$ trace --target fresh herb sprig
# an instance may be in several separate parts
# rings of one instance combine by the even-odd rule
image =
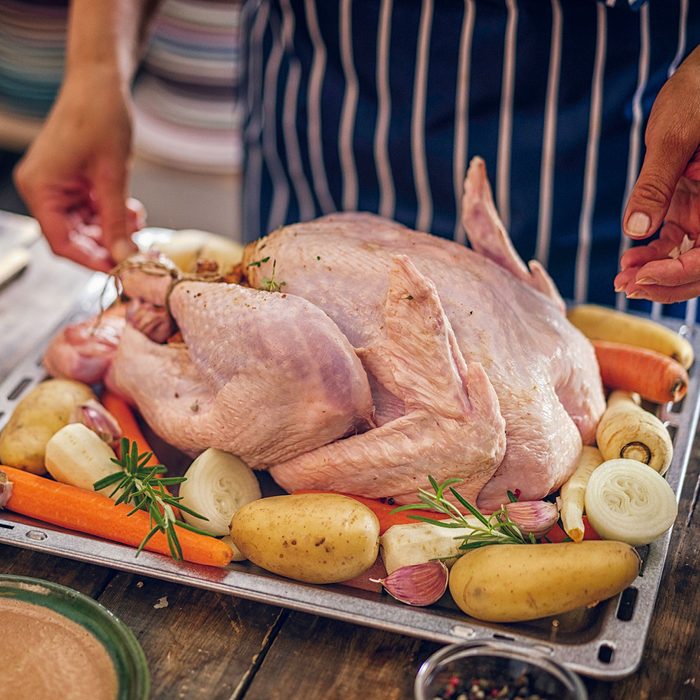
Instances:
[[[271,277],[263,277],[260,282],[260,289],[264,291],[273,292],[280,292],[287,282],[276,280],[276,258],[272,262]],[[263,263],[267,263],[270,259],[270,255],[248,263],[247,267],[255,267],[260,268]],[[317,259],[321,259],[318,256]]]
[[[281,292],[282,287],[286,285],[286,282],[277,280],[275,276],[276,272],[276,259],[274,259],[272,265],[271,277],[264,277],[261,281],[259,289],[270,292]]]
[[[448,515],[450,520],[443,520],[417,515],[409,515],[410,518],[444,528],[465,528],[470,531],[465,537],[460,536],[455,539],[463,539],[460,550],[469,550],[493,544],[535,544],[536,540],[532,534],[525,536],[514,521],[510,518],[505,505],[486,517],[479,509],[464,498],[453,486],[464,481],[456,478],[447,479],[440,484],[431,476],[427,476],[434,493],[422,488],[418,490],[419,503],[400,506],[392,510],[393,513],[409,510],[426,510],[438,512]],[[478,521],[478,525],[469,520],[456,505],[446,498],[445,493],[448,488],[453,497]]]
[[[119,467],[118,471],[101,479],[92,485],[95,491],[114,486],[109,498],[120,493],[114,504],[131,503],[134,507],[128,514],[129,516],[140,510],[146,511],[149,515],[151,529],[139,545],[136,556],[140,553],[155,534],[162,532],[166,537],[171,555],[175,560],[182,560],[183,555],[176,529],[178,527],[203,535],[210,534],[176,518],[174,508],[203,520],[209,519],[181,504],[182,497],[175,497],[167,491],[166,487],[181,484],[187,477],[159,477],[168,470],[161,464],[146,467],[152,455],[151,451],[139,454],[137,443],[122,437],[121,444],[121,458],[110,460]]]

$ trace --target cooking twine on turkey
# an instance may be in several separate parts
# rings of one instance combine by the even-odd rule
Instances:
[[[174,447],[195,454],[211,446],[238,455],[254,468],[267,469],[286,489],[317,488],[407,500],[425,483],[426,474],[464,479],[465,495],[487,510],[507,501],[507,490],[519,491],[523,500],[537,500],[559,487],[574,471],[582,444],[592,444],[605,403],[597,362],[590,342],[565,319],[561,298],[544,269],[534,261],[528,266],[518,257],[496,212],[482,159],[473,159],[466,177],[462,220],[472,248],[409,229],[393,221],[362,213],[335,214],[279,229],[246,248],[242,265],[249,286],[174,277],[167,266],[126,264],[117,272],[124,290],[136,304],[166,305],[185,342],[173,344],[153,341],[126,319],[116,343],[92,347],[82,335],[55,338],[45,362],[53,374],[74,374],[89,361],[104,374],[107,384],[133,402],[154,430]]]

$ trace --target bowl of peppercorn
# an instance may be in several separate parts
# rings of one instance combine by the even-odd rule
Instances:
[[[580,678],[574,673],[546,656],[536,649],[521,644],[498,640],[485,639],[456,644],[440,649],[424,662],[416,676],[415,687],[415,700],[489,700],[496,698],[503,700],[587,700],[588,695]]]

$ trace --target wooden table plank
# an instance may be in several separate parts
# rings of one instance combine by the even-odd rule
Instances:
[[[99,598],[134,630],[144,647],[151,668],[155,698],[302,698],[310,700],[340,697],[355,698],[410,698],[417,667],[439,645],[299,613],[286,613],[272,607],[140,577],[0,545],[0,571],[50,579]],[[696,441],[667,565],[641,669],[631,678],[614,684],[587,681],[592,700],[639,698],[700,698],[700,592],[700,506],[694,505],[694,487],[700,477],[700,451]],[[3,339],[0,369],[1,378],[40,341],[73,305],[90,273],[66,261],[56,260],[42,241],[32,246],[33,260],[29,269],[0,293],[0,335]],[[153,608],[162,597],[168,599],[168,607]]]
[[[21,549],[7,545],[0,545],[0,573],[21,576],[27,576],[44,579],[73,588],[93,598],[103,591],[109,581],[114,575],[113,571],[103,567],[92,565]]]
[[[348,624],[292,612],[272,645],[246,696],[246,700],[289,697],[319,698],[332,697],[364,698],[407,698],[412,696],[412,684],[422,661],[441,646],[374,630],[362,630]],[[640,671],[629,678],[613,683],[585,679],[592,700],[669,699],[700,698],[700,625],[696,622],[700,616],[700,507],[694,500],[700,473],[700,437],[695,445],[681,500],[668,560]]]
[[[376,630],[359,628],[351,624],[301,613],[293,612],[288,617],[270,648],[246,695],[246,700],[268,700],[294,698],[356,698],[364,700],[398,700],[412,697],[415,675],[420,664],[441,645]]]
[[[134,575],[118,573],[98,600],[130,627],[143,647],[151,671],[153,699],[225,700],[237,696],[244,690],[255,667],[258,656],[266,650],[276,631],[282,611],[277,608],[241,599]]]
[[[69,586],[95,597],[131,627],[143,645],[152,674],[154,698],[229,698],[244,691],[261,652],[269,645],[281,614],[280,609],[142,577],[136,577],[98,567],[2,545],[0,549],[0,572],[44,578]],[[3,352],[0,356],[0,379],[45,338],[46,334],[65,317],[81,294],[91,272],[52,255],[42,239],[32,246],[32,262],[23,275],[5,287],[0,295],[0,335],[3,339]],[[153,608],[161,598],[168,600],[168,607]]]
[[[666,564],[642,662],[638,673],[617,683],[587,682],[591,700],[662,699],[700,698],[700,584],[700,506],[697,501],[700,478],[700,437],[696,436],[693,451],[683,489]]]

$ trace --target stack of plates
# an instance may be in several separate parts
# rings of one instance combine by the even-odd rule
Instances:
[[[237,173],[241,164],[240,113],[237,103],[239,72],[239,28],[241,0],[165,0],[161,6],[135,89],[135,147],[140,154],[166,166],[188,171],[215,174]],[[7,145],[9,127],[17,131],[11,144],[27,142],[35,132],[26,128],[31,122],[35,130],[51,107],[61,83],[64,65],[68,0],[0,0],[0,145]]]
[[[169,166],[191,171],[211,173],[236,173],[241,163],[240,130],[240,112],[237,106],[239,71],[239,40],[240,2],[232,0],[166,0],[162,6],[134,93],[136,121],[135,137],[137,152]]]
[[[3,0],[0,4],[0,109],[20,115],[42,117],[47,113],[54,99],[60,84],[63,70],[65,49],[65,32],[68,0]]]

